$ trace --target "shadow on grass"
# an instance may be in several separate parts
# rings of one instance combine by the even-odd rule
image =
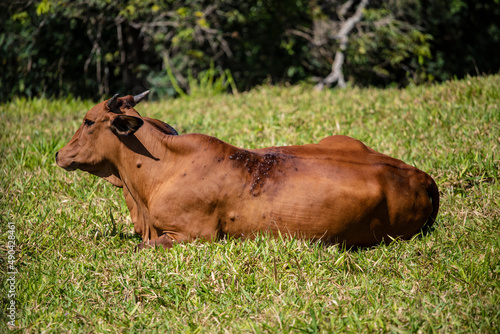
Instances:
[[[121,240],[136,240],[139,242],[143,241],[140,236],[134,232],[124,232],[125,225],[123,224],[117,223],[110,208],[109,211],[109,223],[105,225],[100,229],[96,229],[91,233],[95,235],[95,239],[98,240],[102,238],[111,237],[117,237]]]
[[[94,234],[96,240],[109,237],[117,237],[121,240],[134,240],[140,243],[143,241],[140,235],[139,235],[134,232],[123,232],[125,225],[123,224],[117,223],[110,209],[109,210],[109,223],[104,226],[100,229],[95,229],[92,234]],[[321,240],[309,240],[308,243],[310,247],[314,247],[317,245],[326,248],[333,247],[337,247],[340,253],[348,252],[349,253],[363,252],[383,246],[387,246],[394,243],[406,242],[410,241],[398,238],[391,238],[391,240],[383,240],[378,244],[370,246],[352,246],[348,247],[343,243],[339,243],[325,242]],[[229,237],[225,235],[221,235],[219,239],[212,242],[217,242],[222,244],[226,244],[232,241],[245,242],[262,242],[268,238],[281,239],[293,238],[283,235],[273,236],[269,234],[261,232],[262,233],[256,233],[251,237],[244,237],[240,238],[236,237]],[[420,240],[427,237],[434,232],[437,227],[437,222],[435,221],[430,224],[426,224],[414,237],[410,239]]]

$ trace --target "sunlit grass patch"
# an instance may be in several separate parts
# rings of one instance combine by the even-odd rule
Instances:
[[[329,134],[342,134],[357,138],[379,151],[413,164],[433,176],[440,187],[441,206],[435,230],[406,242],[396,242],[367,249],[351,250],[299,240],[259,236],[254,240],[226,240],[178,245],[168,251],[157,249],[134,252],[134,247],[140,240],[134,233],[121,192],[105,181],[79,171],[68,173],[55,165],[54,154],[70,139],[93,102],[74,100],[19,99],[0,105],[1,138],[0,201],[2,275],[0,279],[2,312],[10,301],[5,293],[6,224],[13,221],[16,227],[17,315],[19,329],[30,332],[296,332],[496,332],[500,326],[500,167],[500,75],[449,82],[442,85],[383,90],[351,88],[317,93],[306,86],[257,88],[248,93],[141,103],[136,108],[142,115],[162,119],[182,133],[199,132],[213,135],[234,145],[250,148],[317,142]],[[2,330],[7,325],[4,313],[0,313]]]

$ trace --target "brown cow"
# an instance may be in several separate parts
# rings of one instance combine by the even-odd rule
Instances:
[[[321,241],[328,244],[342,243],[346,246],[369,246],[396,238],[408,239],[420,231],[423,226],[433,224],[439,208],[439,194],[434,180],[427,174],[403,162],[372,150],[359,141],[345,136],[330,136],[315,144],[257,149],[243,149],[228,144],[216,138],[201,134],[178,135],[172,127],[160,121],[140,116],[134,107],[148,92],[136,96],[114,97],[95,106],[86,114],[83,123],[69,143],[56,154],[57,165],[69,171],[80,169],[101,177],[118,187],[122,187],[136,233],[141,234],[143,241],[138,247],[161,245],[170,248],[174,242],[186,242],[196,239],[215,240],[225,236],[251,238],[261,231]]]

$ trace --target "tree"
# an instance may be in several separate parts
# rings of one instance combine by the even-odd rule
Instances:
[[[239,91],[264,83],[294,83],[304,80],[316,82],[318,89],[336,84],[342,88],[348,80],[356,85],[399,86],[472,74],[497,73],[500,65],[500,0],[302,0],[267,1],[263,0],[238,1],[234,0],[194,0],[189,3],[177,0],[114,0],[14,0],[0,3],[0,99],[5,100],[17,95],[32,96],[57,96],[70,94],[83,97],[101,98],[116,93],[137,93],[149,87],[157,97],[192,93],[192,88],[217,82],[221,91],[237,83]]]
[[[338,31],[335,37],[339,42],[335,55],[334,61],[332,65],[332,70],[328,76],[323,79],[316,85],[316,89],[322,90],[325,85],[329,86],[337,81],[339,87],[344,88],[346,86],[342,69],[345,57],[344,53],[347,47],[348,41],[349,40],[348,35],[352,31],[356,24],[360,22],[362,18],[364,8],[368,5],[368,0],[361,0],[357,6],[353,14],[348,19],[344,19],[345,14],[355,2],[350,0],[341,5],[337,11],[338,17],[341,19]]]
[[[424,66],[426,61],[431,55],[429,44],[431,36],[422,32],[420,27],[396,17],[390,3],[378,3],[374,1],[360,0],[337,1],[333,0],[316,1],[312,6],[312,27],[304,26],[289,30],[290,34],[303,37],[309,42],[310,53],[306,53],[305,65],[310,73],[316,74],[317,89],[322,89],[336,82],[339,87],[345,87],[345,72],[355,83],[385,84],[397,82],[403,85],[409,81],[418,82],[426,80]]]

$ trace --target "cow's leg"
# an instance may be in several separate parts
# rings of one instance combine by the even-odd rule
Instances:
[[[143,242],[139,243],[136,247],[136,251],[149,248],[153,248],[158,246],[162,246],[164,249],[168,249],[172,248],[173,244],[173,242],[171,238],[170,238],[165,234],[154,240],[150,240],[147,242]]]

